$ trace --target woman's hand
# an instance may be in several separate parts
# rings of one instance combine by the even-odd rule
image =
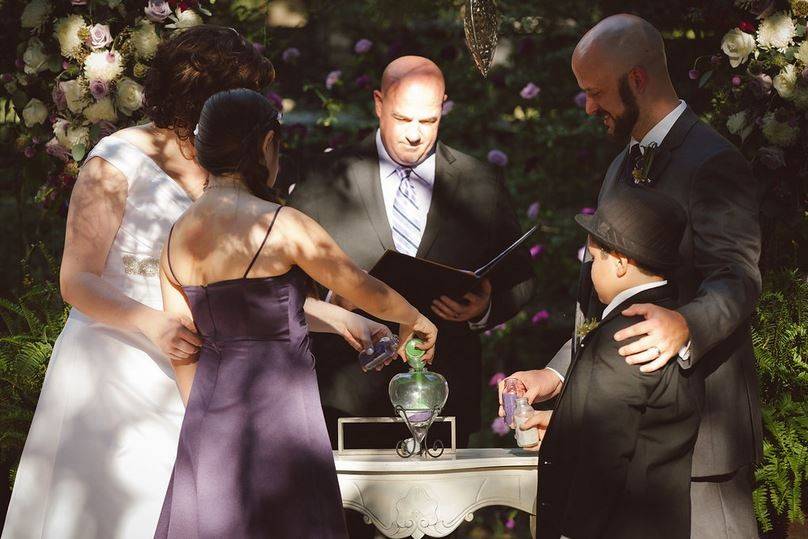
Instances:
[[[406,362],[407,358],[404,349],[407,341],[415,336],[424,342],[416,347],[426,351],[423,357],[425,363],[431,364],[434,357],[434,347],[436,343],[437,335],[437,327],[427,318],[423,315],[419,313],[413,325],[409,326],[401,323],[399,332],[400,344],[398,352],[401,358]]]
[[[372,347],[374,343],[383,337],[393,335],[388,327],[383,324],[374,321],[352,312],[348,311],[344,311],[339,322],[335,325],[338,334],[342,336],[358,353]]]
[[[186,362],[195,359],[203,342],[196,332],[193,322],[187,317],[155,310],[150,310],[138,325],[141,332],[167,356],[174,361]]]

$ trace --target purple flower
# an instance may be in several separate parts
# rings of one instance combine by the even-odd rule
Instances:
[[[740,86],[742,82],[742,78],[738,75],[734,75],[731,80],[733,86]]]
[[[301,54],[300,50],[294,47],[291,47],[284,50],[282,54],[282,60],[287,63],[293,62],[299,58]]]
[[[692,80],[696,80],[698,79],[700,74],[698,70],[694,69],[690,69],[688,72],[688,77]]]
[[[283,98],[278,94],[272,91],[267,91],[264,96],[273,103],[273,104],[278,110],[282,110],[283,106]]]
[[[63,70],[67,70],[70,66],[70,64],[67,60],[63,60],[62,63],[62,68]]]
[[[373,42],[367,39],[363,38],[356,42],[354,46],[354,50],[356,54],[364,54],[370,51],[371,47],[372,49]]]
[[[24,156],[29,159],[34,157],[36,155],[36,151],[34,147],[32,146],[27,146],[24,150]]]
[[[578,251],[577,256],[578,260],[581,262],[583,262],[586,248],[586,246],[582,246]]]
[[[533,99],[538,96],[541,91],[539,87],[532,82],[529,82],[520,92],[520,96],[524,99]]]
[[[101,120],[95,124],[99,129],[99,134],[102,138],[108,136],[117,131],[117,127],[112,123],[106,120]]]
[[[253,42],[252,45],[253,49],[257,52],[262,55],[264,54],[266,50],[266,46],[265,45],[261,43]]]
[[[3,83],[7,83],[12,81],[14,80],[14,76],[10,73],[4,73],[2,76],[2,81]]]
[[[56,137],[53,137],[45,146],[45,150],[47,154],[57,158],[65,162],[69,161],[70,155],[70,151],[59,143]]]
[[[539,244],[534,244],[529,250],[531,257],[534,259],[538,258],[544,251],[544,247],[543,246]]]
[[[342,70],[334,70],[329,72],[325,80],[325,84],[326,88],[330,90],[336,84],[341,80]]]
[[[580,210],[580,211],[581,214],[586,215],[592,215],[595,213],[595,209],[590,207],[585,207]]]
[[[90,28],[87,40],[87,45],[94,49],[98,49],[103,48],[110,44],[113,40],[108,25],[96,24]]]
[[[713,54],[710,59],[710,63],[714,66],[718,66],[722,63],[723,57],[721,54]]]
[[[166,0],[149,0],[147,5],[144,9],[144,12],[149,21],[161,23],[171,15],[171,8]]]
[[[581,91],[575,95],[574,100],[575,105],[579,107],[580,108],[584,108],[586,107],[586,103],[587,97],[585,92]]]
[[[490,379],[488,383],[488,385],[494,387],[498,386],[499,382],[505,379],[506,375],[502,372],[496,372]]]
[[[487,155],[487,159],[489,163],[493,164],[500,167],[505,167],[508,163],[508,158],[506,154],[500,150],[496,149],[492,149]]]
[[[83,6],[87,4],[87,0],[71,0],[71,4],[74,6]]]
[[[495,329],[493,330],[502,331],[503,331],[507,328],[506,323],[502,322],[504,323],[499,324],[493,328]]]
[[[89,90],[92,96],[97,100],[99,100],[108,95],[109,89],[108,83],[104,81],[100,80],[94,80],[89,82]]]
[[[355,79],[354,83],[356,87],[363,89],[368,88],[371,83],[371,79],[369,75],[363,74]]]
[[[545,321],[550,317],[549,313],[545,308],[535,313],[531,319],[532,324],[537,325]]]
[[[506,436],[510,431],[509,427],[506,425],[503,417],[497,417],[492,421],[490,429],[496,434],[500,436]]]
[[[533,201],[528,208],[527,213],[527,217],[531,220],[537,220],[540,209],[540,203],[537,201]]]
[[[65,94],[60,84],[55,84],[52,90],[52,99],[58,110],[61,111],[65,109],[67,104]]]
[[[18,70],[22,70],[25,66],[25,62],[22,59],[18,58],[15,61],[15,66]]]
[[[455,104],[452,100],[447,100],[443,103],[442,107],[441,116],[445,116],[450,113],[453,109]]]
[[[505,522],[505,527],[510,530],[514,529],[516,524],[513,518],[508,518]]]

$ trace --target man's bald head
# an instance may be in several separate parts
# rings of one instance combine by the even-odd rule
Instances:
[[[432,61],[426,58],[418,56],[403,56],[392,61],[384,70],[381,83],[381,92],[384,94],[402,84],[409,84],[416,83],[435,87],[442,94],[445,89],[444,77],[439,67]]]
[[[380,130],[382,141],[390,157],[399,164],[409,167],[413,167],[428,157],[436,141],[441,114],[442,105],[445,98],[445,84],[443,74],[436,64],[429,59],[417,56],[404,56],[392,61],[384,71],[380,90],[374,91],[375,110],[380,122]]]
[[[661,76],[668,77],[664,42],[659,30],[642,18],[627,14],[620,14],[605,18],[586,33],[577,45],[573,54],[573,64],[586,64],[596,63],[620,74],[626,73],[634,67],[642,67],[654,78]]]

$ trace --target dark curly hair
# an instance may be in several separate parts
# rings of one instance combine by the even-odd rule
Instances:
[[[271,84],[275,76],[274,68],[271,62],[257,51],[251,44],[234,29],[211,25],[200,25],[175,34],[159,46],[147,75],[144,92],[144,110],[157,127],[173,129],[181,140],[189,140],[205,101],[215,93],[232,88],[245,88],[260,91]]]
[[[237,173],[255,196],[275,202],[280,201],[273,187],[267,186],[268,172],[267,166],[263,161],[262,145],[268,133],[274,131],[274,151],[279,151],[280,114],[266,97],[250,89],[239,88],[223,91],[215,94],[206,101],[201,112],[194,142],[197,162],[206,170],[214,175]]]

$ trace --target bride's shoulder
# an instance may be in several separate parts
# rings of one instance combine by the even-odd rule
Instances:
[[[149,154],[158,144],[159,134],[152,124],[144,124],[124,128],[113,133],[110,138],[122,140],[131,144],[138,148],[145,153]]]

